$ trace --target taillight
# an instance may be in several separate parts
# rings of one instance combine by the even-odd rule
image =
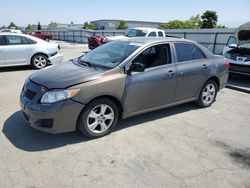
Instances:
[[[226,68],[229,69],[230,67],[230,63],[231,62],[227,61],[225,63]]]

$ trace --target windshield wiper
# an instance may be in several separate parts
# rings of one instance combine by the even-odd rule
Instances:
[[[87,61],[82,61],[84,60],[77,59],[79,64],[91,67],[96,68],[94,69],[98,70],[98,66],[91,63]]]

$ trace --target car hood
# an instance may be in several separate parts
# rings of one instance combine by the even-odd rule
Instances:
[[[63,63],[45,68],[34,73],[30,76],[30,80],[49,89],[58,89],[62,88],[62,89],[78,84],[90,81],[99,78],[104,72],[103,70],[99,69],[97,70],[91,67],[89,67],[81,65],[77,65],[77,63],[73,63],[73,61],[70,61]]]
[[[238,28],[237,29],[235,33],[238,41],[238,46],[241,45],[248,43],[250,43],[250,22],[248,22],[242,25]]]

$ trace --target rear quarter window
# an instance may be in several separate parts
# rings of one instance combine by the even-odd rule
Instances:
[[[206,58],[204,54],[201,49],[196,46],[192,44],[184,43],[176,43],[174,44],[177,57],[177,62],[182,62],[195,60],[204,59]]]

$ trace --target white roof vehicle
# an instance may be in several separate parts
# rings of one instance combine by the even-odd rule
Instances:
[[[245,24],[244,24],[237,29],[235,33],[235,36],[230,36],[228,40],[227,45],[223,50],[223,55],[230,60],[230,68],[229,70],[231,74],[238,74],[250,76],[250,22],[249,22]]]
[[[60,52],[60,46],[55,43],[50,43],[40,39],[39,38],[24,34],[10,33],[0,33],[0,67],[14,66],[23,65],[31,65],[34,69],[39,69],[43,68],[49,64],[53,64],[62,62],[64,56]]]
[[[165,33],[164,30],[153,28],[148,28],[140,27],[136,27],[138,28],[133,28],[128,30],[125,34],[124,36],[117,36],[107,37],[108,40],[117,40],[126,38],[131,37],[165,37]]]

